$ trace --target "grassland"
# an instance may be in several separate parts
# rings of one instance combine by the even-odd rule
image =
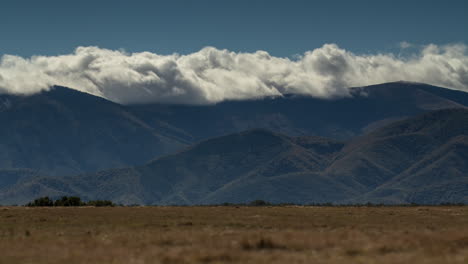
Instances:
[[[468,263],[468,207],[248,207],[234,207],[124,207],[102,208],[46,208],[0,207],[0,263],[37,263],[123,263],[127,264],[152,263],[364,263]]]

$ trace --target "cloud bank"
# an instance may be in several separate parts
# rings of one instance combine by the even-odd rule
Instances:
[[[160,55],[148,52],[130,53],[93,47],[78,47],[73,54],[57,56],[35,56],[28,58],[10,55],[2,55],[0,62],[0,93],[31,94],[45,90],[54,85],[66,86],[106,98],[113,101],[126,104],[159,102],[164,103],[199,104],[215,103],[225,100],[245,99],[294,93],[326,98],[349,95],[347,88],[401,80],[427,83],[460,90],[468,91],[468,61],[467,46],[463,44],[438,46],[429,45],[422,48],[416,53],[403,58],[392,54],[372,54],[358,55],[340,48],[334,44],[327,44],[322,47],[306,52],[295,59],[275,57],[264,51],[258,51],[254,53],[239,53],[208,47],[189,55]]]

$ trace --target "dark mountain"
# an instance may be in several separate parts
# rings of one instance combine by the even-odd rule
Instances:
[[[342,199],[353,193],[353,191],[318,174],[328,165],[338,151],[343,147],[342,143],[321,138],[297,139],[263,130],[252,130],[245,132],[207,140],[174,155],[162,157],[140,167],[104,171],[97,173],[64,178],[45,177],[32,179],[28,182],[19,184],[0,194],[0,201],[4,201],[15,192],[17,197],[14,202],[26,202],[32,193],[44,193],[36,190],[41,189],[56,194],[66,190],[71,194],[79,195],[85,198],[102,199],[111,199],[116,202],[154,204],[189,204],[235,202],[247,202],[253,197],[279,202],[286,201],[299,203],[311,200],[325,201]]]
[[[104,171],[67,178],[40,177],[25,181],[0,192],[0,201],[6,200],[17,203],[32,199],[31,193],[68,193],[91,199],[108,199],[124,203],[159,204],[205,204],[229,202],[239,203],[259,199],[275,202],[314,203],[324,202],[347,203],[412,203],[468,202],[468,109],[459,108],[434,111],[416,117],[395,122],[366,135],[354,139],[345,144],[335,140],[316,137],[291,137],[259,129],[233,134],[204,141],[176,154],[162,157],[142,166]]]
[[[32,179],[36,179],[43,176],[39,172],[27,169],[0,169],[0,205],[7,204],[16,204],[19,200],[21,205],[23,200],[20,196],[25,194],[28,198],[32,196],[35,197],[36,193],[33,191],[31,191],[24,193],[21,188],[17,189],[16,188],[23,185],[25,181],[31,181]]]
[[[41,176],[41,174],[36,171],[34,171],[26,169],[0,169],[0,175],[3,177],[0,177],[0,190],[8,188],[16,184],[22,180],[22,179],[26,179]]]
[[[196,106],[184,105],[145,105],[123,106],[92,95],[61,87],[54,87],[51,91],[29,96],[0,95],[0,122],[4,124],[0,132],[0,169],[28,168],[50,175],[67,175],[91,172],[103,169],[131,166],[145,163],[151,159],[174,152],[187,145],[210,138],[251,129],[262,128],[290,136],[305,136],[316,135],[331,138],[348,139],[402,118],[430,110],[457,107],[461,107],[468,102],[468,94],[460,92],[427,85],[398,82],[358,88],[352,88],[351,97],[326,100],[296,95],[289,95],[279,98],[267,98],[255,100],[229,101],[213,105]]]
[[[380,168],[380,176],[385,171],[390,172],[384,181],[379,181],[374,188],[367,188],[371,191],[357,201],[376,201],[400,203],[412,203],[468,202],[468,109],[448,109],[429,113],[409,120],[395,123],[385,128],[370,134],[348,145],[343,151],[350,164],[354,164],[351,170],[363,170],[357,162],[361,160],[366,160]],[[343,165],[334,163],[337,168]]]
[[[144,163],[153,157],[174,151],[187,143],[182,139],[178,138],[176,128],[173,133],[166,133],[172,129],[168,126],[164,132],[158,131],[155,127],[151,127],[120,105],[111,102],[101,98],[62,87],[54,87],[51,91],[29,96],[0,95],[0,121],[3,125],[0,131],[0,168],[28,168],[54,175],[82,173],[106,168],[121,167]]]
[[[449,108],[468,106],[468,93],[423,84],[402,82],[395,82],[364,87],[351,88],[351,97],[328,99],[321,99],[298,95],[287,95],[283,97],[267,98],[255,100],[227,101],[212,105],[193,106],[189,105],[164,105],[160,104],[131,106],[132,111],[138,116],[149,124],[165,123],[184,131],[189,140],[196,141],[251,129],[262,128],[292,136],[311,135],[340,139],[349,139],[396,121],[428,111]]]
[[[451,201],[460,200],[463,195],[464,180],[458,183],[435,180],[432,187],[426,185],[416,193],[413,187],[406,189],[408,184],[416,185],[424,177],[442,178],[465,173],[464,165],[466,140],[464,110],[439,111],[408,121],[395,122],[409,116],[439,109],[464,108],[468,101],[467,93],[421,84],[398,82],[351,89],[351,97],[326,100],[297,95],[241,101],[229,101],[213,105],[198,106],[180,105],[141,105],[123,106],[95,96],[62,87],[55,87],[51,91],[29,96],[0,95],[0,122],[5,125],[0,132],[0,184],[5,183],[0,192],[0,201],[19,202],[40,194],[58,194],[70,193],[111,199],[129,203],[185,203],[240,202],[258,198],[279,202],[371,201],[430,201],[429,194],[436,189],[441,193],[456,187],[462,189],[449,197],[436,196],[435,200]],[[206,140],[181,152],[175,152],[199,140]],[[77,175],[81,176],[62,178],[49,176]],[[348,141],[345,146],[337,140]]]

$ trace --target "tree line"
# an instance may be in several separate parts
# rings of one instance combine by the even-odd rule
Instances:
[[[405,204],[377,204],[373,203],[351,204],[316,203],[305,204],[289,203],[273,203],[263,200],[256,200],[246,203],[229,203],[213,204],[209,205],[201,204],[194,206],[307,206],[330,207],[395,207],[406,206],[404,207],[413,206],[464,206],[467,204],[461,203],[451,203],[429,204],[419,204],[415,203]],[[64,206],[66,207],[71,206],[94,206],[99,207],[106,206],[124,206],[120,204],[118,205],[109,200],[92,200],[85,202],[80,197],[74,196],[64,196],[59,199],[54,200],[45,195],[25,205],[31,207],[41,207]],[[134,204],[126,206],[141,206],[138,204]],[[189,206],[187,205],[179,205],[175,204],[172,206]]]
[[[104,206],[116,206],[113,202],[109,200],[92,200],[85,202],[80,197],[74,196],[64,196],[58,199],[54,200],[47,196],[38,198],[33,201],[26,204],[26,206],[33,207],[43,207],[62,206],[66,207],[77,206],[95,206],[99,207]]]

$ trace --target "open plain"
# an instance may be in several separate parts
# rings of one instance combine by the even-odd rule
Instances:
[[[468,206],[420,207],[313,207],[287,206],[281,207],[208,206],[204,207],[110,207],[106,208],[84,207],[75,208],[53,207],[48,208],[0,207],[0,263],[10,264],[21,263],[65,263],[69,264],[84,263],[284,263],[468,263]]]

